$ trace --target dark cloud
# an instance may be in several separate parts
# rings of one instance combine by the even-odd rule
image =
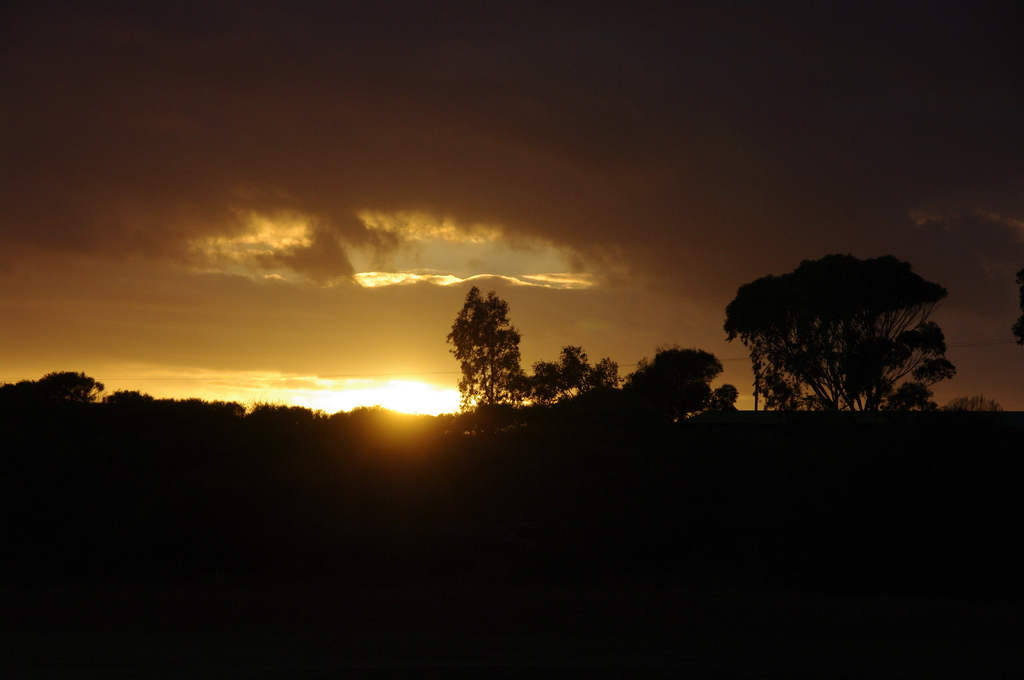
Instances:
[[[329,283],[339,278],[350,279],[355,272],[343,246],[334,230],[327,226],[314,224],[311,228],[309,242],[305,244],[289,246],[275,251],[262,253],[256,256],[256,261],[264,268],[270,270],[284,268],[306,276],[309,280],[319,283]]]
[[[917,266],[950,290],[950,296],[947,305],[956,310],[987,316],[1010,315],[1014,306],[1013,283],[1015,273],[1024,263],[1024,222],[974,210],[964,214],[918,216],[919,223],[907,228],[900,250],[914,255]]]

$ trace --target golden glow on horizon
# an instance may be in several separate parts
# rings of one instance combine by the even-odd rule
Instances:
[[[121,390],[143,392],[159,399],[167,398],[176,399],[198,398],[203,400],[236,402],[247,407],[262,403],[301,406],[330,414],[360,407],[378,406],[405,413],[431,415],[457,412],[459,408],[459,394],[452,384],[434,384],[413,379],[379,376],[326,378],[315,376],[291,376],[269,373],[218,373],[198,371],[184,371],[169,374],[166,368],[124,367],[119,370],[85,372],[106,385],[105,395]],[[109,377],[127,374],[137,376],[129,378]]]
[[[422,382],[398,380],[393,380],[384,385],[338,391],[329,391],[309,392],[291,397],[293,404],[330,413],[341,411],[348,411],[361,406],[381,406],[390,410],[413,414],[434,415],[457,412],[459,408],[459,394],[457,390],[439,388]]]

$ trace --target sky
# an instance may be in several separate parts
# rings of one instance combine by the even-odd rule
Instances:
[[[935,387],[936,402],[983,393],[1011,410],[1024,410],[1024,351],[1009,331],[1020,312],[1014,274],[1024,267],[1024,24],[1011,3],[891,2],[825,3],[136,2],[42,3],[5,2],[0,23],[0,381],[36,379],[51,371],[83,371],[115,389],[136,389],[158,396],[298,404],[331,412],[371,403],[428,413],[456,409],[459,368],[445,339],[470,287],[497,291],[522,335],[522,364],[557,359],[561,346],[581,345],[593,361],[610,356],[624,374],[662,346],[698,347],[723,359],[723,380],[740,388],[739,408],[752,408],[750,361],[741,343],[725,341],[724,310],[742,284],[836,252],[866,258],[892,254],[950,292],[932,316],[944,331],[957,376]]]

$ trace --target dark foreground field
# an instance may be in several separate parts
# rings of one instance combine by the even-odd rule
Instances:
[[[246,410],[232,404],[157,401],[134,404],[6,404],[0,416],[0,678],[43,678],[654,677],[738,678],[1021,677],[1024,604],[1024,441],[1019,427],[963,414],[861,421],[821,413],[780,425],[656,423],[594,408],[505,414],[506,421],[407,417],[372,411],[324,416],[287,406]]]
[[[1017,678],[1024,667],[1024,609],[1019,602],[802,594],[715,592],[587,587],[355,589],[326,586],[274,587],[208,585],[185,588],[31,589],[3,592],[2,676],[18,678],[631,678]]]

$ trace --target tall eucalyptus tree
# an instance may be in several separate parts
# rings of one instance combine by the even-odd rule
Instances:
[[[929,318],[937,303],[947,296],[946,289],[913,273],[910,264],[889,256],[865,260],[839,254],[802,262],[795,271],[779,276],[768,275],[740,287],[734,300],[726,308],[725,331],[730,342],[738,337],[749,350],[755,375],[755,395],[764,394],[767,407],[783,409],[866,410],[932,408],[929,386],[953,376],[956,368],[944,357],[946,347],[941,329]]]
[[[462,310],[458,314],[446,341],[454,346],[450,350],[460,364],[462,376],[458,384],[461,396],[461,408],[467,410],[478,405],[490,405],[521,402],[525,378],[520,365],[519,343],[522,338],[517,328],[512,326],[508,318],[509,305],[491,290],[484,299],[475,285],[468,293]]]

